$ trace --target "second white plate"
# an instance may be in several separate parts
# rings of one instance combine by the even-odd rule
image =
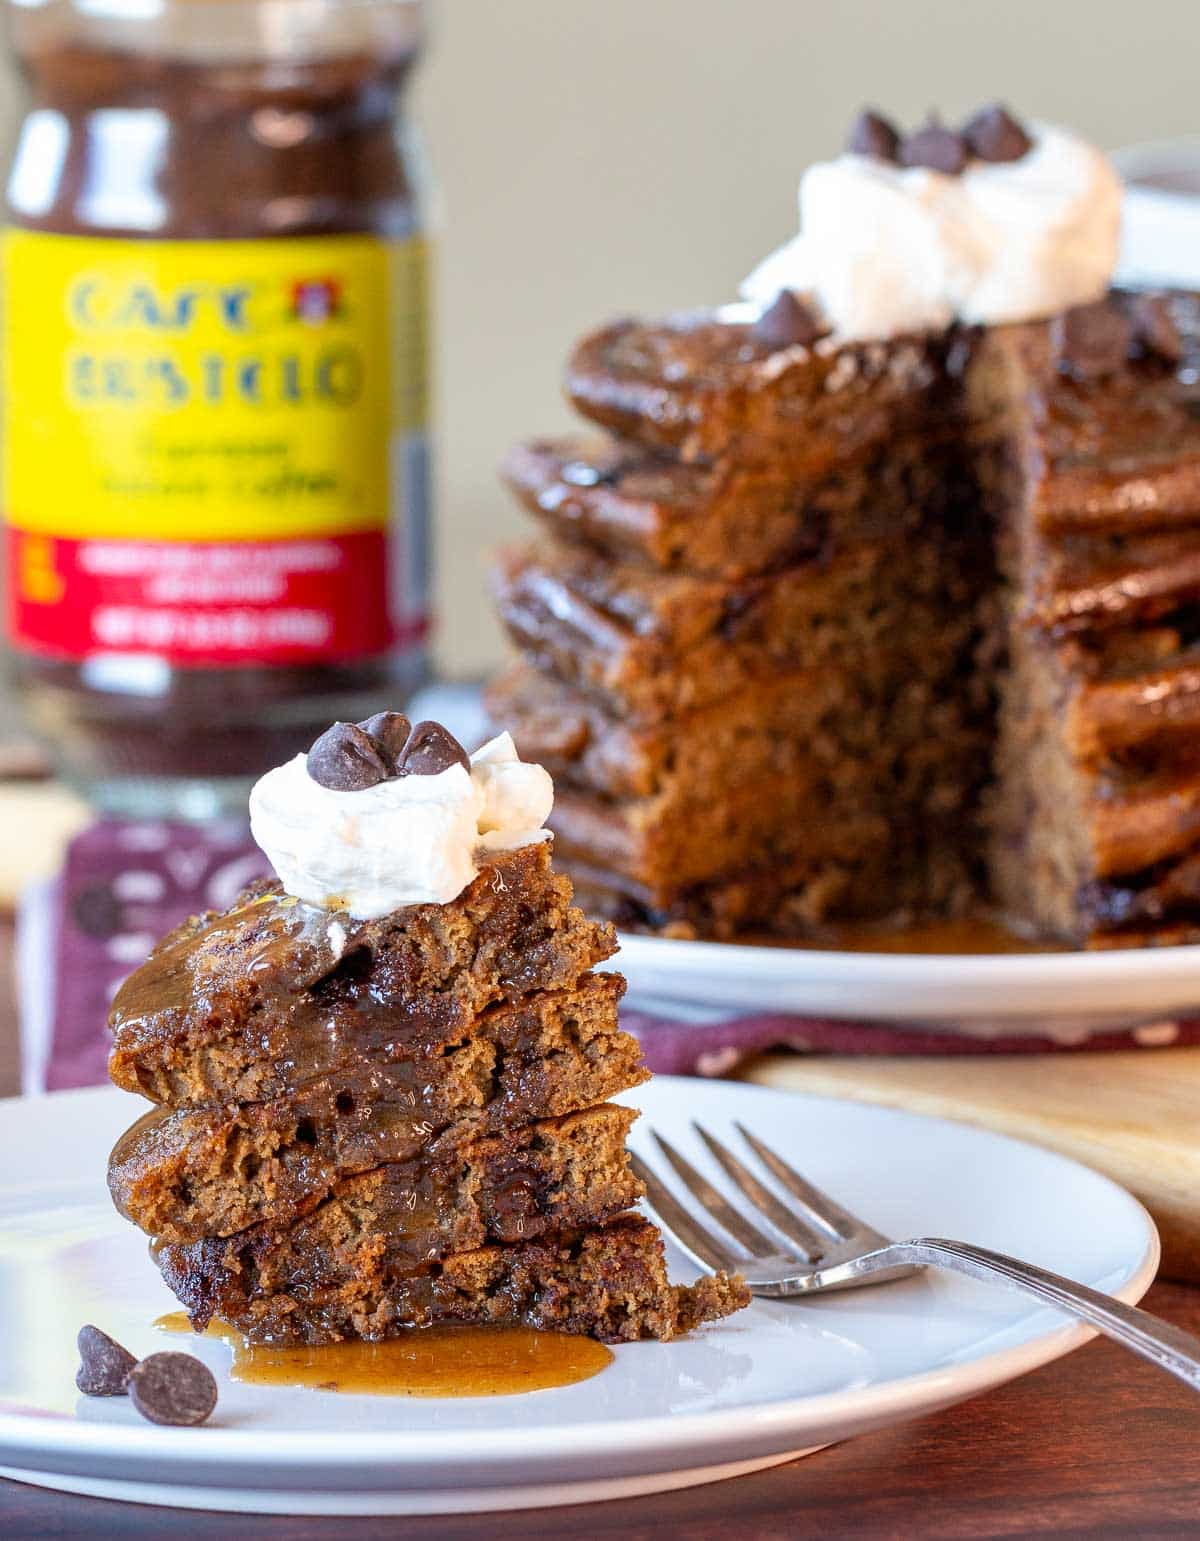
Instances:
[[[869,953],[702,942],[627,934],[612,965],[630,981],[630,1003],[669,1014],[682,1005],[705,1017],[750,1013],[778,1013],[849,1020],[910,1023],[983,1037],[1017,1033],[1076,1040],[1093,1032],[1200,1015],[1200,945],[1098,952],[961,955]]]

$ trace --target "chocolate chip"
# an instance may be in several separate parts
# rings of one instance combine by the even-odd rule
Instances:
[[[80,1329],[77,1338],[80,1365],[76,1375],[76,1387],[87,1396],[114,1396],[126,1394],[129,1378],[137,1363],[133,1355],[105,1333],[93,1325],[87,1324]]]
[[[501,1241],[515,1241],[531,1234],[531,1225],[539,1216],[539,1186],[536,1174],[532,1169],[519,1169],[493,1187],[491,1195],[491,1228]]]
[[[210,1416],[217,1403],[217,1383],[207,1366],[193,1356],[176,1352],[159,1352],[149,1356],[138,1363],[129,1377],[128,1390],[133,1406],[149,1421],[159,1424],[183,1426],[200,1424]]]
[[[320,785],[330,790],[349,791],[364,790],[389,778],[391,769],[379,744],[359,725],[337,722],[318,739],[308,753],[306,765],[309,776]]]
[[[998,102],[980,110],[969,119],[962,129],[962,136],[970,152],[979,159],[991,163],[1005,163],[1019,160],[1030,150],[1033,142],[1021,124]]]
[[[809,346],[820,336],[823,330],[813,312],[790,290],[784,289],[754,323],[752,331],[756,339],[774,349],[798,345]]]
[[[864,109],[853,123],[845,146],[849,152],[893,163],[899,159],[900,135],[892,124],[881,115],[869,109]]]
[[[77,928],[88,936],[105,939],[116,935],[122,930],[124,919],[123,907],[109,883],[96,883],[81,888],[70,899],[71,914]]]
[[[396,759],[396,775],[437,775],[456,763],[469,771],[470,766],[469,758],[461,745],[445,727],[435,721],[422,721],[415,726],[403,751]]]
[[[1131,308],[1131,316],[1135,340],[1143,353],[1155,355],[1171,365],[1178,364],[1183,356],[1183,344],[1181,336],[1165,297],[1157,294],[1141,294],[1135,299]]]
[[[942,124],[936,114],[931,113],[925,124],[902,140],[899,152],[900,163],[909,167],[920,167],[951,175],[962,172],[967,160],[967,148],[961,135]]]
[[[405,714],[394,712],[381,712],[357,724],[361,729],[377,741],[388,761],[394,762],[405,746],[411,733],[411,722]]]
[[[1081,381],[1101,378],[1120,369],[1128,356],[1133,337],[1133,322],[1120,308],[1105,298],[1092,303],[1071,308],[1055,317],[1051,324],[1050,337],[1059,370]]]

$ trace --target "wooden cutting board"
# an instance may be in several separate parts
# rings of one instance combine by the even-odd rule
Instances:
[[[744,1078],[768,1087],[850,1098],[958,1120],[1016,1136],[1074,1158],[1106,1174],[1136,1195],[1153,1215],[1162,1234],[1164,1275],[1200,1282],[1200,1047],[1087,1054],[1079,1051],[1060,1055],[856,1059],[776,1054],[761,1057],[744,1068]]]
[[[8,782],[0,781],[0,827],[4,832],[0,845],[0,910],[13,908],[25,883],[52,875],[59,869],[65,848],[70,839],[88,824],[90,816],[84,803],[60,784],[50,780],[16,780]]]

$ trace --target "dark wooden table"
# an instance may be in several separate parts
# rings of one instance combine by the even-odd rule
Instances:
[[[1200,1400],[1169,1377],[1099,1341],[1030,1376],[943,1414],[850,1442],[783,1467],[726,1483],[632,1501],[476,1517],[399,1520],[251,1518],[115,1504],[0,1481],[0,1535],[27,1540],[104,1536],[160,1541],[163,1536],[209,1538],[213,1541],[319,1541],[366,1538],[513,1541],[535,1535],[657,1541],[668,1535],[687,1541],[738,1541],[742,1538],[1012,1537],[1141,1538],[1200,1535]],[[0,918],[0,1096],[17,1090],[16,1034],[12,990],[11,926]],[[1160,1283],[1146,1304],[1169,1319],[1200,1333],[1200,1289]]]

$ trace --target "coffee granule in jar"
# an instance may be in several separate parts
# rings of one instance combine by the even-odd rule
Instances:
[[[422,38],[420,0],[163,0],[151,13],[124,0],[9,1],[10,37],[28,90],[6,184],[3,369],[6,548],[11,671],[32,720],[58,750],[64,771],[109,813],[198,816],[243,807],[248,780],[309,745],[332,718],[354,721],[398,704],[425,678],[427,616],[424,275],[417,171],[400,107]]]

